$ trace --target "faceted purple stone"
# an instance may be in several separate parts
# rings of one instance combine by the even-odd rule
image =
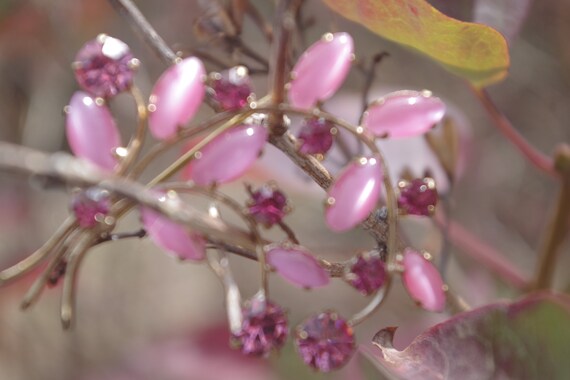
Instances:
[[[354,353],[356,347],[352,328],[348,325],[346,321],[333,312],[327,311],[306,320],[297,327],[295,342],[299,353],[305,363],[321,372],[328,372],[340,368],[348,362]]]
[[[248,99],[253,93],[250,79],[246,68],[242,66],[237,66],[220,73],[216,73],[210,83],[209,94],[214,101],[221,109],[233,111],[238,110],[248,105]]]
[[[280,222],[286,213],[287,203],[287,198],[282,192],[269,185],[264,185],[250,195],[252,198],[248,210],[249,214],[253,216],[258,222],[268,227],[269,227]]]
[[[253,299],[243,310],[243,321],[241,331],[232,337],[237,346],[242,353],[249,356],[263,357],[269,355],[272,350],[280,349],[284,344],[288,335],[288,322],[285,314],[282,308],[272,302]]]
[[[78,193],[72,198],[71,207],[74,214],[80,227],[89,228],[95,227],[101,218],[107,215],[111,206],[111,199],[108,191],[95,187],[91,187]]]
[[[438,196],[433,179],[429,178],[419,178],[408,182],[402,181],[399,183],[400,193],[398,200],[398,207],[410,215],[431,216],[433,213],[438,200]]]
[[[301,145],[299,151],[304,154],[324,154],[329,151],[333,143],[333,136],[332,131],[335,125],[324,119],[320,118],[312,118],[305,121],[303,126],[299,133],[298,137],[301,141]]]
[[[374,293],[384,285],[386,277],[385,263],[377,256],[368,257],[358,256],[355,263],[353,264],[347,277],[349,283],[363,295],[369,295]]]
[[[77,82],[83,89],[96,96],[106,98],[114,96],[130,88],[133,82],[134,72],[132,64],[133,57],[127,45],[123,42],[115,38],[104,35],[100,35],[96,38],[86,43],[77,54],[73,65]]]

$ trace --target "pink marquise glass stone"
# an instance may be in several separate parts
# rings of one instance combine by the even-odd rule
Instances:
[[[363,116],[362,121],[362,126],[375,135],[381,137],[399,138],[404,137],[411,137],[423,134],[430,130],[434,125],[441,121],[445,113],[445,104],[439,98],[432,96],[429,91],[418,92],[416,91],[399,91],[390,94],[370,104]]]
[[[344,319],[340,318],[336,313],[328,311],[308,319],[297,327],[295,343],[297,347],[298,352],[305,363],[310,366],[321,372],[327,372],[338,369],[345,365],[350,359],[354,353],[356,348],[355,341],[352,328],[347,323]]]
[[[128,46],[123,42],[115,38],[104,35],[101,35],[96,38],[86,43],[77,54],[73,65],[75,73],[76,79],[80,86],[94,96],[108,98],[116,95],[121,92],[128,90],[132,85],[134,74],[132,63],[133,57]]]
[[[238,349],[244,354],[248,356],[265,357],[269,355],[271,351],[280,349],[286,342],[289,330],[287,318],[282,308],[275,304],[269,301],[264,302],[254,299],[243,309],[243,320],[241,332],[232,335],[233,340],[236,344]]]
[[[400,193],[398,200],[398,205],[401,210],[410,215],[429,216],[433,214],[438,200],[438,196],[433,179],[429,178],[418,178],[409,182],[401,181],[399,185]]]
[[[190,231],[184,226],[172,221],[152,210],[144,208],[141,211],[143,225],[147,233],[156,246],[164,250],[169,254],[180,259],[197,261],[203,259],[205,255],[205,240],[199,235]]]
[[[266,252],[267,263],[276,270],[276,272],[289,282],[297,286],[305,288],[313,288],[326,286],[330,280],[328,274],[311,253],[301,246],[284,246],[276,245],[267,247]]]
[[[404,253],[403,264],[404,270],[402,276],[403,283],[409,294],[412,299],[419,303],[421,307],[429,311],[440,312],[444,310],[446,297],[443,288],[444,284],[439,273],[433,264],[427,260],[419,253],[408,248]]]
[[[304,154],[324,154],[329,151],[333,143],[333,132],[335,125],[326,120],[321,118],[312,118],[305,121],[299,133],[298,138],[301,142],[299,149],[300,152]]]
[[[386,271],[384,262],[378,256],[366,257],[366,258],[360,255],[357,258],[355,263],[350,267],[350,271],[347,277],[350,284],[363,295],[370,295],[374,293],[384,285],[386,278]]]
[[[264,185],[251,194],[251,200],[248,209],[249,214],[254,217],[256,221],[268,227],[281,222],[287,211],[287,198],[281,191],[269,185]]]
[[[109,192],[103,189],[96,187],[91,187],[74,194],[71,201],[71,208],[80,227],[85,228],[91,228],[96,226],[102,218],[108,215],[111,205],[111,200]]]
[[[190,165],[188,171],[192,180],[198,185],[207,186],[215,183],[220,184],[229,182],[241,176],[244,172],[248,170],[257,159],[266,142],[268,135],[267,129],[260,125],[242,125],[232,128],[224,132],[215,138],[204,147]]]
[[[118,161],[114,153],[115,148],[121,146],[121,138],[114,120],[108,108],[103,104],[98,104],[96,100],[85,92],[79,91],[72,96],[67,112],[66,121],[66,134],[68,143],[73,154],[78,157],[83,158],[93,163],[103,169],[112,170],[116,165]]]
[[[210,82],[209,94],[214,102],[223,110],[236,111],[248,105],[249,99],[253,92],[251,82],[246,69],[244,66],[238,66],[214,75]]]
[[[349,71],[353,57],[353,41],[351,36],[346,33],[325,34],[322,39],[311,46],[303,53],[291,72],[292,76],[288,93],[289,101],[293,106],[306,109],[313,107],[316,103],[327,99],[335,93],[344,81]]]
[[[378,158],[370,157],[372,158],[361,158],[357,161],[350,164],[342,171],[331,187],[328,194],[327,208],[325,214],[326,223],[331,230],[338,232],[346,231],[354,227],[359,223],[366,219],[369,214],[373,211],[380,197],[383,172]]]
[[[150,132],[156,139],[163,140],[171,138],[178,132],[179,128],[185,124],[194,116],[202,102],[205,92],[204,80],[205,76],[205,69],[199,58],[191,57],[183,60],[167,69],[157,81],[152,91],[149,101],[149,114],[148,119]]]

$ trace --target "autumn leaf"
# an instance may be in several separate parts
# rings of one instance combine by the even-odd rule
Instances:
[[[386,328],[377,333],[374,339],[375,344],[380,350],[380,355],[376,360],[391,374],[401,379],[460,379],[464,380],[493,379],[513,380],[536,379],[570,379],[570,362],[567,357],[570,350],[570,306],[568,299],[546,294],[539,294],[530,296],[516,303],[501,303],[485,306],[456,316],[422,333],[403,351],[396,350],[392,344],[396,328]]]
[[[449,71],[468,80],[476,87],[484,87],[506,78],[510,62],[507,43],[503,36],[492,28],[484,25],[456,20],[441,13],[424,0],[323,0],[329,7],[341,15],[366,27],[382,37],[412,48],[425,54],[440,64]]]

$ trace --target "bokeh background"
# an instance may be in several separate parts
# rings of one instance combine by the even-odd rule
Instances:
[[[58,288],[45,291],[39,303],[26,313],[19,310],[19,301],[37,272],[0,290],[0,378],[9,380],[246,379],[298,379],[325,378],[306,370],[290,346],[279,356],[266,361],[244,359],[227,349],[221,285],[205,264],[178,263],[144,239],[122,241],[97,247],[87,257],[80,276],[77,325],[70,331],[60,329]],[[464,83],[424,57],[382,39],[332,13],[318,0],[307,0],[304,15],[315,22],[306,30],[305,41],[309,44],[327,31],[349,31],[356,41],[356,57],[363,62],[382,50],[391,55],[380,64],[371,93],[373,98],[394,89],[429,89],[447,102],[462,137],[460,175],[446,197],[453,218],[484,243],[488,243],[530,277],[556,190],[555,182],[531,167],[492,125],[490,119]],[[62,109],[77,88],[69,65],[81,45],[103,31],[126,42],[143,64],[135,81],[146,95],[165,66],[104,0],[1,0],[0,7],[0,139],[49,152],[67,150]],[[512,65],[508,79],[490,89],[492,97],[521,133],[543,151],[550,154],[557,143],[570,141],[570,42],[570,2],[566,0],[534,1],[519,36],[510,43]],[[37,249],[68,215],[69,189],[50,188],[34,179],[24,180],[0,174],[0,267],[6,267]],[[347,258],[354,249],[370,247],[373,243],[363,232],[338,235],[327,232],[322,219],[323,192],[306,184],[272,148],[268,148],[261,163],[248,175],[251,182],[274,178],[291,197],[296,210],[286,220],[298,233],[302,242],[325,258]],[[292,325],[318,310],[333,307],[348,316],[367,302],[339,280],[323,290],[308,292],[295,289],[277,278],[272,278],[273,297],[289,309]],[[145,0],[135,2],[171,46],[184,51],[202,46],[193,33],[193,24],[209,1],[170,0],[162,2]],[[391,325],[401,326],[396,342],[401,348],[425,328],[449,316],[426,313],[415,306],[397,282],[384,307],[356,330],[360,342],[367,343],[376,330]],[[465,247],[453,247],[447,277],[451,286],[475,307],[505,297],[517,297],[517,293],[475,261],[464,255]],[[355,67],[340,93],[324,107],[356,122],[364,77]],[[406,232],[414,244],[438,256],[443,245],[441,232],[429,221],[406,222]],[[434,166],[434,157],[425,149],[409,155],[410,145],[387,146],[393,168]],[[243,293],[247,296],[257,291],[257,265],[236,258],[233,263]],[[358,356],[346,369],[326,377],[338,379],[380,378],[368,360]],[[126,95],[110,104],[125,137],[134,129],[134,106]],[[439,0],[433,3],[447,14],[463,19],[470,19],[472,2]],[[264,57],[270,48],[249,19],[244,30],[244,40]],[[556,288],[568,291],[569,248],[566,241],[557,270]],[[252,1],[271,23],[274,2]],[[242,185],[236,183],[223,189],[240,201],[246,198]],[[136,230],[139,221],[135,212],[121,224],[121,230]],[[257,95],[266,93],[265,76],[254,77]],[[179,153],[175,150],[149,170],[149,176]],[[212,45],[208,48],[231,65],[231,61],[223,51]],[[205,109],[196,119],[208,117],[212,112]]]

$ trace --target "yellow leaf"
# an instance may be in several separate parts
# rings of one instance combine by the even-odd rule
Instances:
[[[502,35],[492,28],[481,24],[460,21],[444,15],[424,0],[323,0],[329,7],[341,15],[364,26],[383,37],[422,52],[441,64],[449,71],[468,80],[476,87],[483,87],[497,82],[506,77],[510,62],[507,43]]]

